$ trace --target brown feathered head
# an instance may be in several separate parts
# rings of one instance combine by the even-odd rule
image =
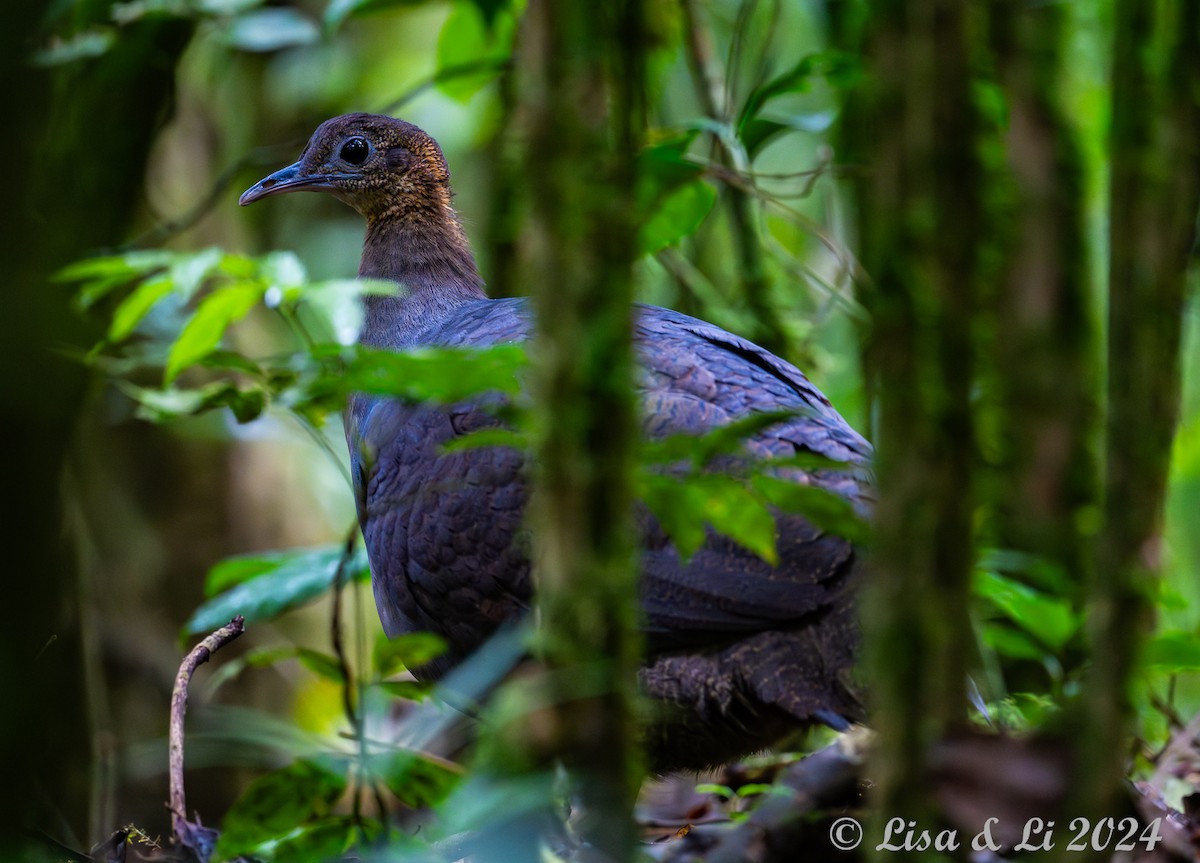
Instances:
[[[386,116],[357,113],[333,118],[321,124],[313,134],[298,161],[268,176],[243,193],[238,203],[246,205],[262,198],[294,191],[326,191],[352,207],[368,220],[424,218],[434,215],[430,210],[450,210],[449,171],[443,153],[435,140],[413,124]]]

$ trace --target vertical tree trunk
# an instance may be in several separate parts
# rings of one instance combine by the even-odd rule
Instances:
[[[1098,415],[1095,367],[1097,361],[1084,229],[1082,157],[1055,95],[1060,92],[1067,7],[1054,4],[1016,5],[1000,0],[989,5],[991,40],[1008,105],[1004,168],[1008,187],[994,222],[1002,236],[1004,267],[990,293],[995,364],[991,371],[998,393],[1002,452],[996,497],[996,545],[1030,554],[1060,570],[1077,589],[1076,598],[1081,600],[1090,574],[1085,509],[1097,505],[1096,463],[1092,449]]]
[[[1130,709],[1127,691],[1140,642],[1150,627],[1154,578],[1158,569],[1163,498],[1178,407],[1181,319],[1188,267],[1194,253],[1196,217],[1200,201],[1200,4],[1186,0],[1159,3],[1142,0],[1118,0],[1116,5],[1111,146],[1112,175],[1110,209],[1108,388],[1104,538],[1098,563],[1092,623],[1093,664],[1087,692],[1088,713],[1093,719],[1083,746],[1084,763],[1097,765],[1086,783],[1098,808],[1112,800],[1123,774]]]
[[[0,242],[11,311],[0,320],[3,391],[2,415],[9,453],[4,520],[11,535],[19,537],[5,563],[13,579],[4,627],[7,648],[0,652],[0,686],[8,695],[0,724],[6,779],[0,791],[0,859],[24,859],[31,828],[47,831],[64,840],[91,843],[117,824],[87,825],[88,794],[96,794],[98,766],[90,763],[106,730],[80,699],[85,688],[79,581],[75,546],[64,534],[63,468],[87,381],[84,369],[57,349],[90,343],[64,289],[49,282],[50,274],[79,256],[121,241],[139,203],[147,154],[174,90],[174,61],[192,33],[189,22],[150,19],[124,28],[120,43],[107,54],[51,70],[34,68],[28,56],[45,35],[25,31],[46,16],[44,3],[22,3],[7,10],[12,18],[0,37],[0,59],[6,83],[3,106],[10,133],[0,138],[4,164],[17,165]],[[109,21],[109,2],[71,9],[81,30],[96,20]],[[152,64],[149,57],[172,60]]]
[[[533,263],[528,278],[534,288],[538,322],[534,346],[538,428],[536,485],[531,505],[541,652],[552,671],[551,747],[576,774],[585,811],[585,833],[607,860],[631,858],[636,840],[630,815],[639,777],[634,718],[640,646],[636,633],[637,597],[631,521],[633,451],[637,437],[632,388],[631,321],[632,265],[637,253],[634,217],[634,166],[644,123],[642,59],[645,51],[640,0],[584,4],[543,1],[530,4],[522,52],[527,52],[530,131],[525,173],[532,190]]]
[[[969,401],[973,364],[970,320],[975,282],[980,200],[966,5],[958,0],[889,1],[876,3],[865,35],[865,81],[848,103],[844,159],[862,171],[855,198],[863,264],[868,275],[859,288],[872,320],[865,344],[864,365],[876,400],[879,497],[870,594],[865,599],[866,673],[873,696],[873,721],[881,735],[874,777],[878,782],[878,811],[888,816],[917,817],[928,804],[921,769],[927,744],[964,717],[966,660],[971,648],[966,607],[971,567],[973,432]]]

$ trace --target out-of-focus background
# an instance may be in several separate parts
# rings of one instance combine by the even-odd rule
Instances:
[[[488,283],[501,294],[530,293],[512,278],[524,239],[512,53],[523,4],[495,0],[288,0],[63,0],[26,6],[28,26],[4,37],[8,113],[3,164],[15,191],[2,229],[9,311],[0,316],[6,361],[5,422],[11,433],[9,606],[15,611],[5,662],[13,748],[44,758],[43,787],[15,791],[35,800],[41,828],[82,849],[122,823],[164,833],[167,704],[188,621],[205,599],[205,574],[229,556],[341,542],[355,519],[337,416],[316,431],[275,406],[246,424],[225,409],[159,422],[147,420],[118,359],[87,365],[86,354],[110,326],[111,305],[80,303],[78,283],[50,278],[73,261],[146,249],[243,253],[291,250],[312,282],[353,276],[363,235],[360,217],[326,195],[306,195],[239,209],[236,196],[264,175],[294,160],[319,121],[349,111],[384,112],[415,122],[439,140],[451,167],[456,203]],[[873,436],[859,343],[870,322],[855,295],[854,204],[841,182],[858,168],[838,158],[839,95],[857,73],[833,45],[831,9],[817,0],[684,0],[649,4],[653,46],[648,56],[650,144],[701,167],[647,204],[638,299],[691,313],[767,345],[804,369],[855,427]],[[189,719],[189,806],[216,821],[252,778],[284,763],[307,734],[336,736],[342,720],[341,686],[294,658],[246,667],[214,690],[200,680]],[[1148,748],[1161,743],[1171,722],[1194,713],[1200,650],[1190,643],[1200,619],[1200,320],[1191,301],[1185,315],[1183,411],[1172,462],[1164,541],[1146,552],[1160,559],[1164,578],[1155,598],[1165,658],[1139,699],[1139,733]],[[1022,727],[1040,723],[1077,684],[1083,614],[1078,590],[1049,581],[986,581],[977,598],[984,662],[1008,687],[983,693],[995,712]],[[1092,303],[1080,327],[1101,328],[1107,239],[1110,4],[1064,4],[1063,69],[1055,91],[1078,147]],[[329,651],[330,606],[327,597],[253,626],[228,657],[279,645]],[[225,347],[254,357],[293,350],[295,335],[272,309],[259,305],[229,332]],[[350,587],[351,640],[367,651],[380,635],[368,586]],[[137,325],[146,340],[177,330],[193,308],[168,297]],[[978,447],[985,474],[1005,460],[1003,443],[990,437],[985,414]],[[1000,89],[981,82],[974,94],[984,107],[1004,114]],[[976,337],[985,357],[1004,343],[984,322]],[[1020,566],[993,555],[995,578]],[[742,136],[735,148],[718,142],[732,128]],[[31,727],[50,736],[27,741]]]

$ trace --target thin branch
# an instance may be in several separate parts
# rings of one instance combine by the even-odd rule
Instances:
[[[147,248],[157,248],[179,234],[193,227],[214,208],[245,169],[256,166],[260,167],[278,163],[282,154],[292,152],[299,146],[299,142],[291,141],[286,143],[256,148],[245,155],[218,175],[203,198],[190,209],[178,217],[160,220],[152,227],[119,248],[123,252]]]
[[[348,659],[342,630],[344,589],[348,580],[350,565],[353,559],[359,531],[356,524],[347,534],[334,579],[333,605],[331,615],[331,637],[332,647],[343,682],[342,688],[343,710],[351,727],[351,735],[357,745],[358,768],[357,773],[357,784],[352,797],[352,818],[366,842],[369,838],[362,815],[362,792],[365,785],[369,784],[380,818],[387,819],[387,810],[377,783],[372,780],[368,783],[365,779],[369,774],[368,766],[370,751],[361,710],[361,696],[359,682]]]
[[[753,313],[757,331],[750,334],[766,348],[781,354],[787,354],[787,338],[770,298],[770,282],[765,268],[752,192],[748,193],[742,184],[726,184],[726,203],[739,264],[738,269],[747,306]],[[729,126],[733,93],[732,83],[733,65],[725,70],[730,85],[722,92],[720,86],[721,75],[711,54],[709,37],[703,26],[695,0],[682,0],[686,31],[686,54],[697,95],[707,115],[724,126]],[[735,131],[728,134],[714,134],[714,146],[724,164],[731,169],[749,168],[747,157],[737,141]],[[739,43],[746,22],[753,12],[754,0],[748,0],[740,7],[738,24],[730,55],[730,64],[738,62]]]
[[[359,765],[357,786],[352,794],[352,818],[366,840],[361,807],[362,778],[365,773],[368,755],[362,719],[358,709],[357,682],[346,654],[342,628],[343,606],[343,593],[358,536],[357,524],[348,533],[344,542],[343,552],[339,560],[333,584],[333,599],[331,615],[331,644],[342,679],[343,711],[351,727],[353,737],[357,744]]]
[[[725,101],[726,109],[731,113],[724,119],[729,119],[732,114],[732,108],[737,92],[737,82],[739,70],[750,24],[757,12],[758,0],[743,0],[739,5],[726,63]]]
[[[244,618],[239,614],[228,624],[209,635],[193,648],[185,658],[178,671],[171,698],[169,733],[169,760],[170,806],[173,834],[177,838],[184,834],[186,827],[186,812],[184,791],[183,756],[184,719],[190,680],[197,667],[207,661],[213,653],[238,637],[244,632]]]
[[[120,251],[158,247],[177,235],[193,227],[216,207],[238,176],[247,168],[276,164],[283,154],[295,152],[304,142],[293,140],[288,142],[254,149],[220,173],[198,203],[177,217],[159,220],[154,226],[120,247]],[[511,60],[505,58],[474,61],[440,69],[379,109],[379,113],[391,114],[438,84],[455,79],[493,71],[503,71],[511,66]]]
[[[513,64],[511,58],[488,58],[441,68],[400,95],[377,109],[376,113],[392,114],[438,84],[455,79],[469,77],[486,73],[502,72],[511,68]]]
[[[813,267],[792,254],[783,244],[771,237],[767,237],[766,249],[787,273],[811,286],[825,295],[829,302],[818,313],[822,315],[831,306],[836,306],[852,319],[864,324],[870,322],[867,312],[854,296],[852,289],[853,281],[848,278],[849,269],[841,259],[837,259],[838,271],[833,282],[825,278]]]
[[[680,286],[696,297],[709,309],[715,322],[733,331],[746,330],[751,324],[741,311],[725,296],[723,292],[676,247],[668,246],[655,253],[655,259]]]
[[[759,44],[756,52],[757,56],[754,64],[755,72],[754,88],[761,86],[769,79],[771,72],[771,61],[776,37],[783,31],[780,26],[783,10],[781,0],[771,0],[769,14],[769,22],[765,29],[765,33]]]
[[[687,40],[686,58],[691,72],[695,88],[703,111],[706,115],[718,120],[725,117],[726,104],[721,76],[715,67],[712,57],[712,45],[707,32],[700,24],[697,0],[682,0],[682,10],[684,18]]]

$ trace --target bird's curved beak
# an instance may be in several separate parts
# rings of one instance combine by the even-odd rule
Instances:
[[[266,197],[289,192],[306,190],[313,191],[329,191],[333,189],[332,181],[335,177],[324,174],[303,174],[301,162],[296,162],[269,175],[245,191],[239,198],[239,205],[244,206]]]

